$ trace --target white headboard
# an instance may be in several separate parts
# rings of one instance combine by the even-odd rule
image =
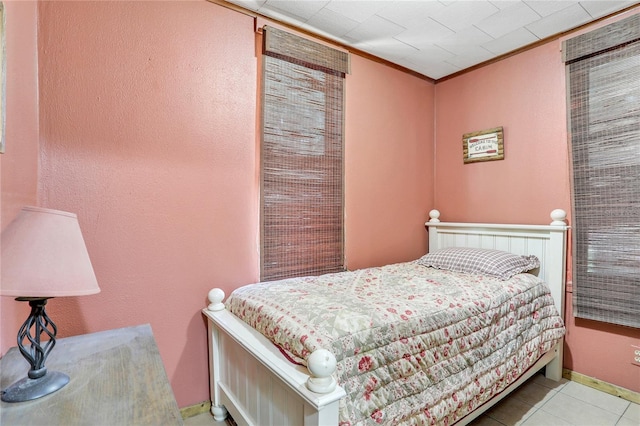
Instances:
[[[570,227],[566,224],[566,211],[559,209],[552,211],[550,216],[553,220],[550,225],[489,224],[475,223],[461,223],[439,222],[440,211],[433,210],[429,213],[430,219],[426,224],[429,234],[429,251],[450,247],[466,247],[495,249],[523,255],[536,255],[540,260],[541,266],[538,274],[549,286],[557,308],[564,319],[564,301],[565,291],[567,231]]]

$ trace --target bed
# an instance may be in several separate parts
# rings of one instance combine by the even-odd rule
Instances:
[[[558,381],[562,374],[563,327],[566,244],[566,213],[559,209],[552,212],[550,225],[485,224],[440,222],[438,210],[432,210],[426,226],[429,234],[429,254],[415,261],[324,276],[253,284],[235,290],[227,301],[223,291],[215,288],[208,293],[209,304],[203,311],[208,324],[211,411],[218,422],[230,415],[238,425],[467,424],[543,368],[547,377]],[[463,252],[517,255],[526,265],[508,276],[489,276],[463,264],[462,270],[448,268],[449,256]],[[322,299],[331,287],[350,292],[339,302]],[[287,295],[283,300],[273,294],[279,287]]]

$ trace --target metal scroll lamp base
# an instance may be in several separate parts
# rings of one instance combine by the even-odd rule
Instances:
[[[46,371],[45,362],[47,357],[55,345],[56,340],[57,328],[48,316],[45,310],[45,306],[48,298],[18,297],[17,301],[28,301],[31,308],[31,313],[19,330],[17,338],[18,348],[31,367],[26,377],[17,381],[2,391],[1,400],[7,402],[21,402],[36,399],[52,393],[64,387],[70,380],[66,374],[54,371]],[[42,342],[40,337],[44,334],[48,335],[48,340]],[[26,339],[29,343],[25,346]]]

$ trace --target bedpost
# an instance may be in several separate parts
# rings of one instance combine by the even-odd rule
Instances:
[[[209,361],[210,381],[211,413],[216,421],[224,421],[228,413],[225,407],[220,402],[220,396],[217,384],[221,377],[220,364],[221,352],[220,345],[219,332],[217,328],[213,326],[212,322],[208,320],[208,333],[210,341]],[[224,291],[218,288],[214,288],[208,294],[209,304],[206,309],[213,312],[224,310],[225,306],[223,302],[225,295]]]
[[[428,231],[428,243],[429,241],[428,251],[430,252],[437,247],[438,231],[437,227],[427,227]],[[440,213],[438,210],[434,209],[429,212],[429,219],[428,223],[439,223],[440,221],[439,219]]]
[[[554,228],[550,232],[550,236],[548,250],[549,255],[545,257],[547,271],[545,279],[550,285],[555,304],[562,318],[564,319],[564,307],[566,270],[566,232],[569,228],[566,223],[566,212],[561,209],[556,209],[551,212],[550,216],[553,221],[549,224]],[[561,280],[558,284],[549,282],[551,278]]]
[[[554,209],[550,215],[552,222],[549,224],[556,229],[550,231],[549,253],[557,253],[546,257],[548,271],[547,274],[551,277],[557,277],[561,282],[550,285],[552,296],[559,313],[564,321],[565,315],[565,295],[566,273],[566,235],[569,228],[566,222],[567,213],[561,209]],[[550,379],[557,381],[562,378],[563,365],[564,339],[560,339],[555,348],[556,357],[545,367],[545,376]]]

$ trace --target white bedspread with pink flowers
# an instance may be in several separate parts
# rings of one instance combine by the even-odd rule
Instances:
[[[452,424],[498,393],[515,380],[564,335],[565,329],[545,283],[533,275],[519,274],[506,281],[483,276],[438,270],[408,262],[355,271],[248,285],[233,292],[226,303],[228,309],[270,339],[293,359],[302,363],[315,349],[324,348],[333,352],[337,360],[336,380],[347,391],[340,410],[340,425],[385,424],[389,425]]]

